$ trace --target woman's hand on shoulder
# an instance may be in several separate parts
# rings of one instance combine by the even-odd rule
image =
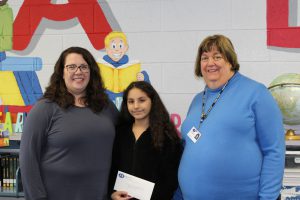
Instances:
[[[132,198],[133,197],[129,196],[127,192],[123,191],[115,191],[111,196],[112,200],[127,200]]]

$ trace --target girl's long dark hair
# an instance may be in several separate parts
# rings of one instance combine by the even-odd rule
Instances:
[[[151,131],[153,143],[155,148],[159,149],[163,148],[164,142],[166,137],[170,139],[174,144],[180,142],[180,139],[177,133],[177,131],[172,121],[171,123],[169,114],[158,94],[151,84],[144,81],[137,81],[131,83],[124,92],[122,106],[121,105],[120,123],[133,123],[135,119],[131,115],[128,110],[127,103],[128,94],[131,89],[136,88],[146,93],[146,94],[151,100],[151,108],[149,116],[149,127]]]
[[[63,77],[64,70],[65,64],[65,60],[68,55],[72,53],[80,54],[89,66],[90,70],[90,79],[88,84],[86,88],[86,96],[81,99],[85,104],[95,112],[100,112],[104,107],[108,105],[108,98],[105,92],[102,81],[99,68],[94,58],[91,53],[87,50],[83,48],[79,47],[70,47],[62,52],[54,67],[54,71],[51,76],[49,84],[46,88],[43,98],[45,98],[57,103],[61,108],[67,108],[74,105],[75,101],[74,96],[68,91],[65,83]]]

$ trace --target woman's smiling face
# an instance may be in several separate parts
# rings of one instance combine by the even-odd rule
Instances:
[[[234,73],[235,72],[230,69],[232,68],[231,64],[227,61],[225,60],[224,56],[220,53],[216,47],[214,47],[208,52],[203,52],[200,60],[201,72],[203,76],[204,80],[209,88],[214,89],[215,89],[222,86],[223,85],[232,77]]]
[[[71,53],[65,57],[65,64],[63,76],[66,86],[69,92],[75,96],[80,97],[85,95],[87,85],[88,85],[90,78],[90,72],[89,70],[85,71],[82,70],[82,66],[88,66],[87,62],[83,59],[82,55],[75,53]],[[69,69],[72,69],[67,67],[69,66],[73,66],[72,65],[77,66],[76,71],[72,71]]]

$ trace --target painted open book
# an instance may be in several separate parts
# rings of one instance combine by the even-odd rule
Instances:
[[[131,82],[136,81],[137,81],[137,74],[142,71],[141,70],[141,63],[137,61],[134,61],[123,65],[117,68],[101,59],[97,61],[104,84],[104,86],[106,89],[111,91],[115,93],[119,93],[124,91]]]

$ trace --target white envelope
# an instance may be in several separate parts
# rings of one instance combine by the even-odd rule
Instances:
[[[121,191],[125,191],[131,196],[138,199],[143,200],[150,200],[153,190],[155,184],[146,180],[142,179],[126,173],[119,171],[118,172],[116,180],[114,187],[114,190]]]

